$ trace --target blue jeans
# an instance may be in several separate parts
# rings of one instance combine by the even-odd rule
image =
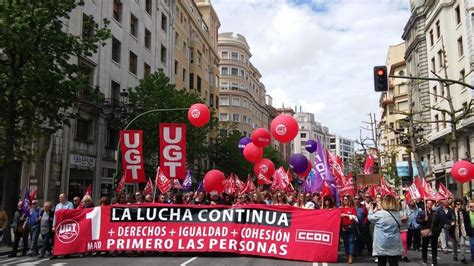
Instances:
[[[356,240],[355,236],[355,232],[349,231],[342,231],[342,235],[344,244],[344,247],[346,255],[355,255],[355,242]]]
[[[473,261],[474,259],[474,236],[470,236],[472,237],[469,237],[470,244],[471,258]]]
[[[50,241],[51,237],[51,233],[46,233],[48,234],[40,234],[42,235],[43,243],[42,249],[40,253],[41,255],[45,255],[45,252],[49,252],[47,253],[51,254],[51,245]]]

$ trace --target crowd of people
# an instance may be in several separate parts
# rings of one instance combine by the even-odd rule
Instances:
[[[305,209],[341,209],[340,237],[343,243],[347,263],[352,264],[356,258],[363,255],[372,256],[378,265],[398,265],[399,261],[409,262],[407,250],[421,251],[421,257],[424,264],[428,264],[428,246],[430,246],[432,264],[437,265],[438,245],[441,241],[441,251],[447,253],[448,243],[451,243],[453,260],[465,264],[469,263],[466,254],[466,244],[470,243],[471,264],[474,260],[474,200],[450,199],[437,202],[432,200],[407,202],[391,195],[378,194],[374,197],[368,192],[360,191],[354,197],[345,195],[337,199],[330,195],[322,196],[318,193],[288,192],[279,191],[271,192],[265,190],[239,195],[220,194],[214,191],[210,193],[171,191],[154,196],[150,194],[144,195],[140,192],[132,193],[123,193],[111,200],[107,197],[100,198],[100,206],[115,204],[141,204],[146,203],[243,206],[248,204],[287,205]],[[52,202],[47,202],[40,208],[37,200],[31,201],[29,214],[24,213],[22,200],[18,204],[18,209],[13,215],[12,227],[14,234],[14,243],[10,257],[17,256],[20,239],[23,245],[21,254],[42,257],[48,256],[53,257],[52,246],[55,223],[54,212],[59,210],[89,208],[95,207],[91,196],[85,195],[82,199],[74,196],[71,203],[63,192],[59,197],[59,201],[54,208]],[[0,228],[6,228],[6,214],[0,213]],[[41,238],[41,249],[39,243]]]

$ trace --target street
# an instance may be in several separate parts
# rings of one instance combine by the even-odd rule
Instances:
[[[312,265],[316,266],[325,265],[348,265],[344,261],[344,255],[342,249],[339,252],[339,263],[313,263],[274,259],[240,256],[236,256],[225,254],[210,253],[203,254],[194,253],[192,254],[169,254],[157,256],[121,257],[104,257],[100,256],[82,257],[72,257],[65,259],[57,259],[51,260],[46,258],[40,259],[27,256],[14,258],[9,258],[5,255],[0,257],[0,265],[51,265],[55,266],[74,265],[161,265],[220,266],[224,265],[233,266],[263,266],[267,265],[284,266],[295,266],[300,265],[308,266]],[[463,265],[459,262],[453,262],[451,249],[447,249],[451,252],[447,254],[438,251],[438,261],[439,265]],[[398,262],[402,265],[421,265],[421,252],[409,251],[409,255],[410,263]],[[365,265],[376,265],[372,257],[363,256],[355,258],[354,264]],[[468,262],[473,266],[472,261],[469,260],[470,256],[469,250],[467,247],[467,254]],[[429,253],[429,263],[431,258]]]

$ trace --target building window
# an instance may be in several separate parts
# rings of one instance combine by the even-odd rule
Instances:
[[[95,27],[91,26],[88,28],[85,27],[85,22],[88,21],[94,21],[92,16],[87,15],[83,13],[82,29],[81,36],[84,37],[92,37],[94,33],[94,28]]]
[[[177,32],[175,32],[175,46],[179,48],[179,33]]]
[[[211,93],[210,96],[210,102],[209,100],[210,107],[214,107],[214,94]]]
[[[440,30],[440,22],[439,19],[436,23],[436,36],[437,34],[436,38],[439,39],[440,37],[440,33],[441,35]]]
[[[457,41],[458,53],[459,57],[462,57],[464,55],[463,42],[462,37],[460,37]]]
[[[118,63],[120,63],[121,53],[121,43],[117,39],[113,37],[112,40],[112,60]]]
[[[201,63],[201,59],[202,55],[198,50],[197,52],[198,56],[197,57],[197,63],[200,67]]]
[[[229,98],[227,97],[222,97],[221,96],[219,105],[222,106],[228,106],[229,104]]]
[[[93,121],[84,119],[77,119],[76,130],[76,141],[84,143],[92,143],[93,141]]]
[[[175,75],[178,75],[179,63],[176,59],[175,62],[174,67],[174,71]]]
[[[194,89],[194,74],[192,73],[190,73],[189,84],[189,89],[192,90]]]
[[[221,54],[221,58],[224,59],[228,59],[228,52],[226,51],[222,51]]]
[[[231,75],[236,76],[238,76],[239,73],[238,68],[231,68]]]
[[[446,129],[446,116],[444,112],[441,112],[441,121],[443,130],[445,127]]]
[[[228,121],[228,113],[220,113],[219,117],[219,121]]]
[[[229,88],[229,83],[227,82],[221,82],[221,89],[226,90]]]
[[[150,0],[146,0],[145,5],[145,9],[147,13],[151,15],[152,9],[152,1]]]
[[[300,133],[300,138],[306,138],[307,136],[307,134],[305,133]]]
[[[197,75],[197,91],[200,92],[201,92],[201,79],[199,75]]]
[[[442,68],[443,68],[443,54],[442,50],[439,50],[437,54],[438,56],[439,67]]]
[[[462,69],[459,73],[459,79],[461,82],[465,82],[465,69]]]
[[[119,130],[111,128],[108,128],[107,133],[106,149],[107,148],[112,149],[116,149],[116,146],[118,142],[119,138]]]
[[[239,88],[239,84],[237,83],[231,83],[231,90],[238,90]]]
[[[117,22],[121,23],[122,13],[122,4],[120,0],[114,0],[113,3],[113,17]]]
[[[238,53],[234,52],[231,52],[231,59],[234,60],[238,60],[239,56],[238,57]]]
[[[184,68],[183,67],[182,76],[182,81],[185,82],[186,82],[187,72],[188,71]]]
[[[191,64],[194,63],[194,48],[189,48],[190,62]]]
[[[186,59],[188,55],[187,54],[187,44],[184,40],[183,43],[183,48],[182,46],[183,54],[184,52]]]
[[[437,113],[434,117],[435,123],[435,127],[436,131],[439,131],[439,125],[438,120],[439,122],[439,117]]]
[[[165,32],[167,32],[167,19],[166,15],[162,13],[161,20],[161,29]]]
[[[240,54],[240,60],[243,62],[245,62],[245,56],[242,54]]]
[[[144,77],[148,77],[151,73],[151,69],[150,65],[149,65],[146,63],[144,63]]]
[[[233,114],[232,117],[232,121],[235,122],[240,122],[240,114]]]
[[[436,72],[436,68],[435,59],[434,56],[431,60],[431,64],[433,72]]]
[[[437,86],[434,86],[432,90],[433,90],[433,94],[432,92],[434,100],[435,104],[437,101]]]
[[[235,106],[241,106],[241,99],[237,97],[232,97],[232,105]]]
[[[434,44],[434,39],[433,30],[430,30],[429,34],[430,40],[430,45],[433,46]]]
[[[120,100],[120,84],[112,80],[111,83],[111,106],[114,111],[115,107],[118,107]]]
[[[136,37],[138,36],[138,19],[132,14],[131,13],[130,20],[130,31],[133,36]]]
[[[166,64],[167,50],[165,46],[161,45],[160,54],[161,52],[160,57],[161,61],[165,66]]]
[[[242,68],[240,71],[240,75],[241,77],[245,77],[245,72]]]
[[[145,27],[145,32],[144,41],[145,47],[149,49],[151,48],[151,32],[147,29]]]
[[[460,24],[461,22],[461,16],[459,4],[455,9],[456,25]]]
[[[228,68],[229,67],[221,67],[221,75],[229,75]]]
[[[137,55],[130,51],[129,56],[129,71],[134,74],[136,75],[137,73]]]

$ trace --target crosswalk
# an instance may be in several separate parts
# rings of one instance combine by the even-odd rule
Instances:
[[[32,265],[52,265],[49,263],[49,258],[42,258],[40,259],[36,257],[25,256],[19,257],[10,258],[6,255],[4,256],[0,256],[0,265],[19,265],[23,266]]]

